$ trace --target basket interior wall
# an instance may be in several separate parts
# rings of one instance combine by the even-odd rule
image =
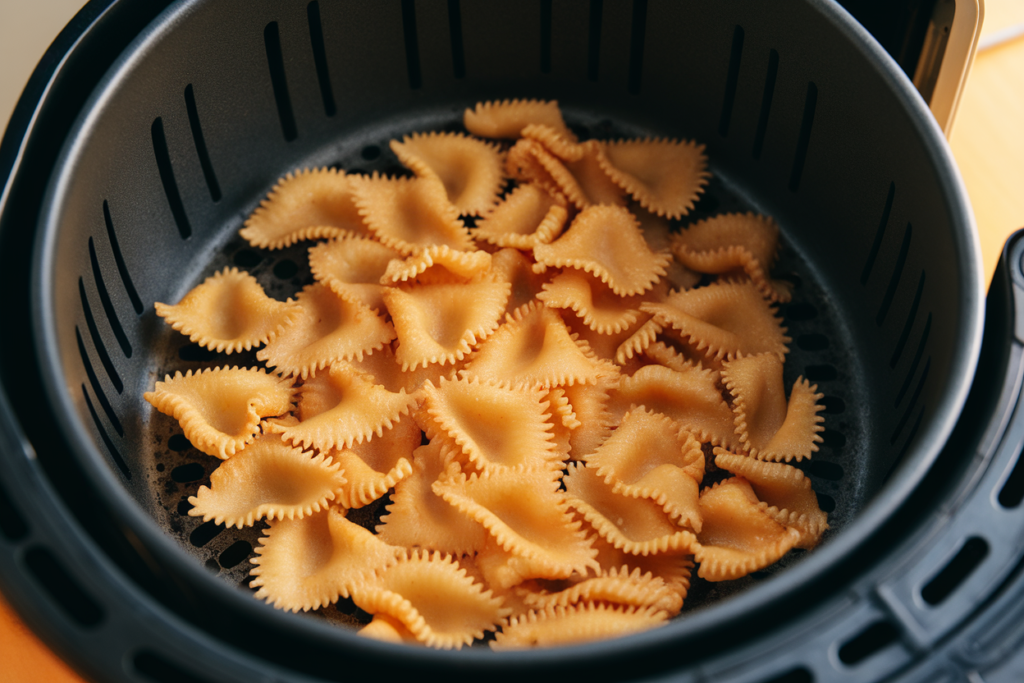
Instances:
[[[867,503],[930,422],[950,379],[962,317],[962,267],[942,183],[910,117],[857,47],[811,4],[780,11],[739,2],[537,0],[521,1],[248,2],[224,0],[173,8],[115,67],[97,92],[57,179],[47,229],[51,257],[41,275],[53,284],[41,315],[53,318],[58,365],[81,425],[92,438],[82,451],[105,462],[134,498],[158,520],[171,513],[162,492],[177,461],[154,475],[160,457],[176,457],[166,435],[153,430],[142,396],[173,362],[184,337],[170,347],[166,327],[153,311],[153,301],[173,302],[238,250],[235,232],[275,179],[296,167],[337,164],[369,170],[388,168],[387,140],[402,133],[456,126],[464,108],[480,100],[515,97],[558,98],[569,120],[594,136],[649,135],[689,138],[705,143],[716,177],[711,189],[719,209],[750,206],[778,218],[791,267],[806,285],[796,301],[817,311],[826,334],[802,313],[786,316],[795,342],[786,381],[801,373],[817,381],[831,402],[815,485],[855,510]],[[285,289],[302,278],[301,272],[279,279]],[[264,276],[273,282],[273,262],[265,261]]]

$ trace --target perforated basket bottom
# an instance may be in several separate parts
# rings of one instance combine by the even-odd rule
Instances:
[[[824,443],[811,460],[799,465],[811,479],[822,509],[828,512],[830,525],[822,543],[839,533],[868,500],[885,473],[873,472],[866,454],[864,387],[854,361],[854,353],[828,294],[813,278],[813,270],[786,240],[783,224],[782,247],[773,275],[794,283],[793,301],[779,308],[792,341],[783,376],[787,389],[802,375],[824,392]],[[210,475],[220,461],[192,448],[174,418],[155,412],[139,397],[143,437],[135,455],[136,469],[145,475],[141,504],[178,542],[184,552],[224,579],[226,585],[248,591],[250,561],[266,523],[237,531],[189,516],[188,498],[210,482]],[[223,245],[189,287],[230,265],[253,274],[269,295],[282,301],[313,282],[307,259],[308,242],[275,252],[253,249],[237,235],[240,223],[224,236]],[[154,380],[169,373],[224,365],[263,366],[251,352],[227,356],[202,349],[165,325],[147,358]],[[710,583],[695,577],[680,618],[761,582],[801,560],[806,551],[795,550],[770,568],[734,582]],[[715,173],[696,209],[678,223],[682,226],[721,212],[755,210],[753,202]],[[406,174],[382,139],[380,145],[368,145],[335,165],[346,170]],[[356,626],[369,622],[369,616],[344,599],[335,605],[309,613],[313,616]],[[581,139],[634,137],[637,131],[624,132],[605,120],[587,126],[573,125]],[[349,512],[349,518],[372,531],[390,498],[386,496],[368,507]],[[445,129],[462,130],[455,122]]]

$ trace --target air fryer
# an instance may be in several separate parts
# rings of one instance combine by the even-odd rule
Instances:
[[[1024,586],[1015,574],[1022,555],[1024,467],[1017,465],[1024,428],[1015,413],[1023,365],[1015,315],[1024,243],[1010,240],[985,307],[978,246],[967,200],[937,123],[903,71],[840,6],[824,0],[793,3],[610,1],[189,2],[168,4],[123,1],[89,5],[58,40],[15,114],[0,156],[7,181],[0,199],[0,276],[10,311],[1,336],[0,575],[6,600],[62,655],[93,679],[135,681],[317,680],[438,675],[753,682],[959,680],[974,671],[986,681],[1012,680]],[[279,252],[256,252],[236,232],[276,178],[295,168],[320,166],[386,172],[398,166],[386,142],[414,131],[459,129],[463,109],[478,101],[509,97],[557,99],[574,131],[586,138],[668,136],[706,143],[714,177],[690,219],[743,208],[770,214],[783,226],[783,251],[776,273],[794,284],[794,299],[780,309],[793,340],[785,381],[807,375],[825,395],[823,446],[805,467],[833,526],[821,546],[726,588],[695,587],[681,616],[662,629],[604,642],[547,650],[497,654],[484,647],[442,652],[367,641],[335,622],[357,618],[341,609],[326,617],[283,613],[252,598],[246,578],[258,530],[227,530],[188,516],[186,500],[214,468],[140,398],[167,369],[223,365],[227,360],[191,345],[155,316],[153,301],[172,301],[219,268],[238,264],[280,298],[296,291],[308,276],[301,246]]]

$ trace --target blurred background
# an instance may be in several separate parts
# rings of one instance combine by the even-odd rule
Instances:
[[[985,13],[979,49],[960,102],[958,113],[949,140],[969,193],[977,221],[987,275],[990,279],[1004,241],[1011,232],[1024,226],[1024,0],[985,0]],[[21,92],[35,66],[56,35],[85,3],[81,0],[0,0],[0,131],[4,130]],[[0,679],[5,683],[34,683],[42,680],[51,683],[80,682],[79,678],[29,632],[0,597]]]

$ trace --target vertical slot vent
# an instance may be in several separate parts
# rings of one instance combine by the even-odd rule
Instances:
[[[912,225],[908,222],[906,227],[898,256],[885,293],[876,316],[876,323],[879,327],[884,323],[899,285],[902,274],[907,260],[912,234]]]
[[[105,612],[98,602],[85,591],[74,577],[48,548],[38,545],[29,548],[24,556],[24,563],[39,585],[62,611],[81,627],[90,628],[98,625],[105,619]]]
[[[913,327],[922,297],[926,277],[925,272],[922,270],[910,311],[905,322],[903,331],[902,331],[890,360],[890,368],[895,368],[903,352]]]
[[[109,437],[104,428],[89,396],[86,386],[82,383],[81,388],[87,407],[100,436],[112,459],[125,478],[129,480],[132,478],[132,474],[127,464]]]
[[[113,333],[119,344],[122,351],[127,358],[131,358],[133,350],[114,309],[102,276],[92,237],[88,241],[88,246],[95,284],[105,313]]]
[[[919,380],[911,397],[903,416],[899,422],[890,439],[890,444],[895,444],[909,419],[912,412],[919,399],[930,370],[930,356],[926,361]]]
[[[866,628],[839,648],[838,653],[840,661],[849,666],[857,664],[899,640],[899,632],[889,621],[878,621],[866,627]]]
[[[646,31],[647,7],[647,0],[633,0],[631,28],[630,54],[628,76],[628,93],[635,95],[640,93]]]
[[[111,217],[107,200],[104,200],[102,207],[108,238],[119,274],[128,296],[136,313],[141,315],[144,309],[143,305],[131,278],[119,246]]]
[[[115,389],[119,394],[123,392],[123,383],[112,362],[100,335],[86,295],[83,278],[79,277],[79,290],[85,319],[94,346],[107,375]]]
[[[336,112],[336,105],[330,79],[320,12],[318,0],[314,0],[307,5],[307,19],[309,28],[311,47],[325,114],[328,118],[334,116]]]
[[[923,421],[924,412],[924,407],[921,407],[913,425],[907,436],[903,446],[898,455],[893,461],[882,482],[888,481],[892,473],[901,462],[908,451]]]
[[[599,68],[603,11],[603,0],[590,0],[589,9],[588,52],[587,68],[588,80],[593,81],[599,80]]]
[[[798,190],[808,151],[812,131],[818,93],[817,87],[814,82],[809,82],[806,93],[805,102],[799,135],[789,183],[789,190],[794,193]]]
[[[448,14],[453,70],[453,76],[457,79],[462,79],[465,75],[465,63],[460,0],[448,0]]]
[[[162,119],[158,117],[154,121],[151,128],[151,132],[155,158],[163,187],[171,212],[181,238],[186,240],[191,236],[192,231],[176,182],[165,135]]]
[[[101,387],[85,348],[84,343],[79,329],[76,325],[75,331],[78,348],[90,384],[111,424],[114,428],[118,435],[123,437],[124,433],[124,429]]]
[[[210,158],[201,127],[192,84],[185,87],[184,95],[192,136],[200,164],[212,201],[219,202],[221,198],[221,190]]]
[[[1006,481],[1003,485],[998,496],[998,502],[1005,508],[1011,509],[1018,507],[1024,498],[1024,452],[1018,452],[1017,460],[1011,472]]]
[[[401,5],[407,71],[410,88],[415,90],[421,87],[422,80],[416,21],[415,0],[402,0]]]
[[[872,271],[884,237],[893,203],[895,191],[895,184],[891,181],[881,218],[873,243],[861,274],[861,284],[865,285]]]
[[[282,128],[284,139],[289,142],[297,138],[298,132],[288,89],[278,26],[277,22],[269,22],[265,28],[264,33],[265,48],[272,88]]]
[[[744,29],[737,24],[734,29],[729,62],[719,126],[719,134],[723,137],[727,137],[738,83],[738,79],[743,49]]]
[[[912,379],[923,356],[929,335],[932,321],[932,314],[929,313],[914,357],[903,384],[894,401],[894,407],[898,407],[909,388]]]
[[[989,545],[984,539],[975,536],[968,539],[956,554],[938,574],[921,589],[921,597],[928,604],[934,606],[941,604],[961,585],[966,581],[973,572],[988,555]]]
[[[779,59],[778,52],[774,49],[770,49],[769,58],[764,87],[761,106],[752,152],[752,158],[756,160],[760,158],[766,133],[778,71]]]
[[[540,0],[540,69],[541,73],[547,74],[551,73],[552,67],[552,0]]]
[[[791,670],[767,680],[762,681],[761,683],[814,683],[814,678],[810,671],[802,667]]]

